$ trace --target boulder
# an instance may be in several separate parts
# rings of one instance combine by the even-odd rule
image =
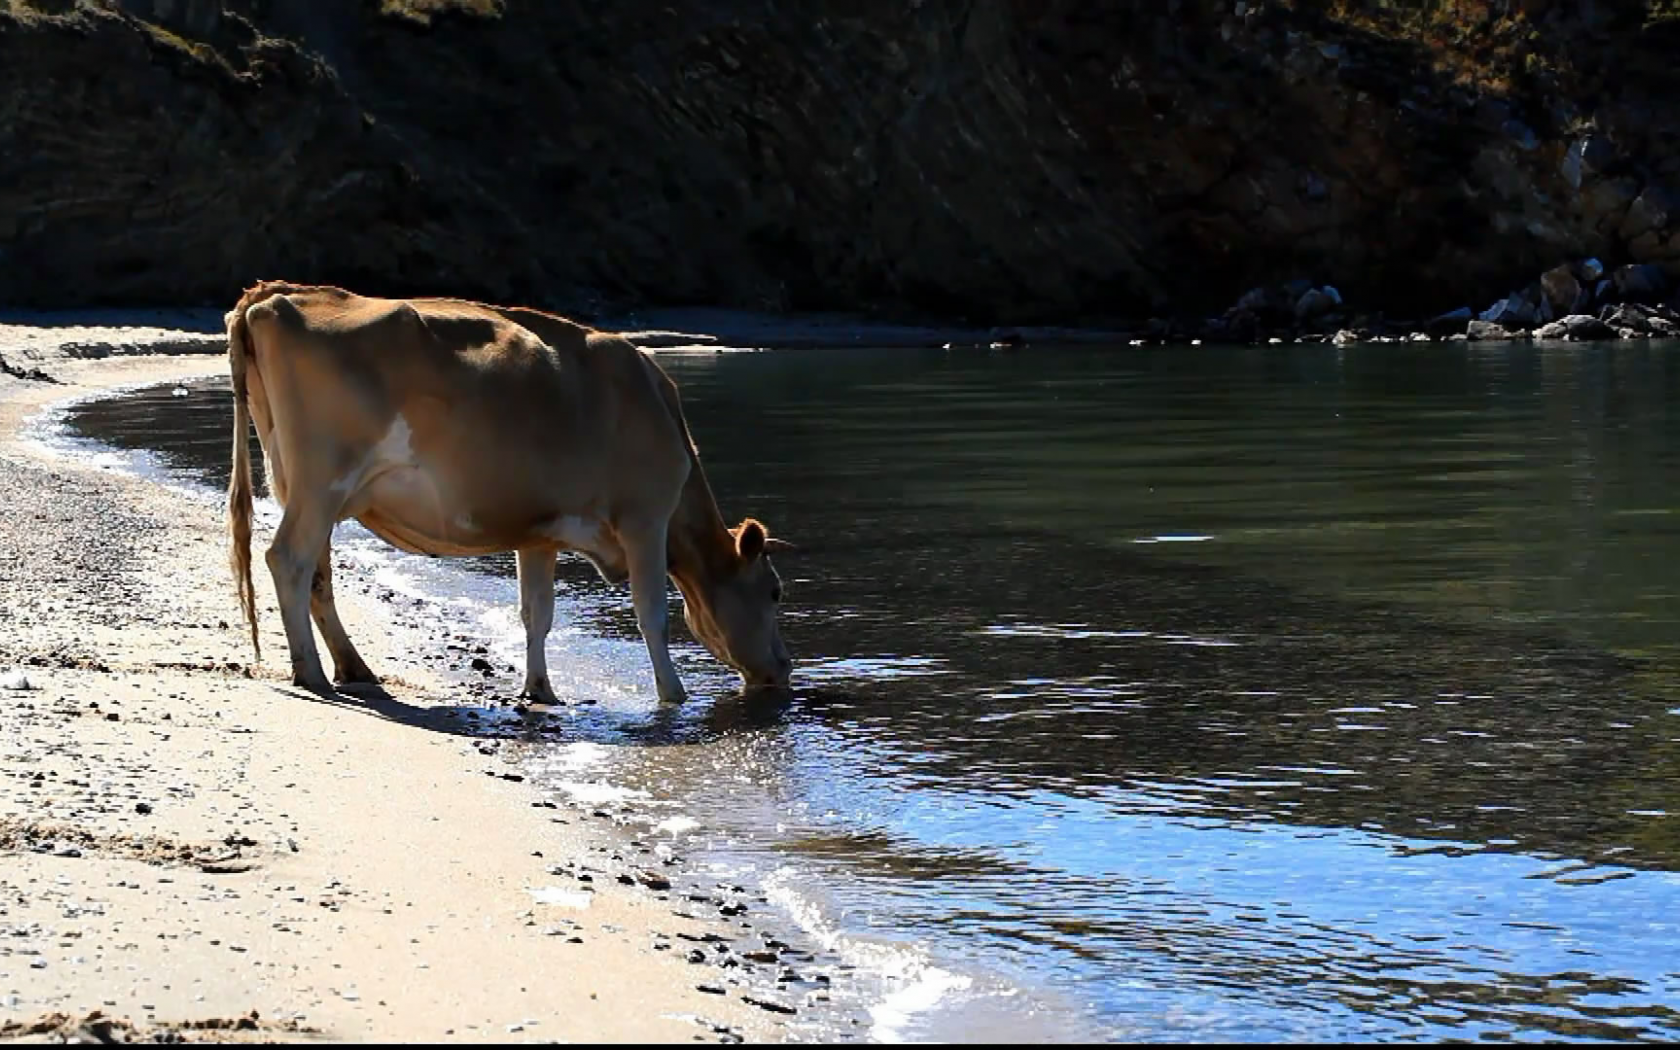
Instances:
[[[1594,228],[1607,233],[1617,232],[1639,195],[1641,187],[1638,181],[1629,176],[1596,180],[1586,187],[1577,198],[1584,214]]]
[[[1263,333],[1264,327],[1259,316],[1253,310],[1237,307],[1233,307],[1220,317],[1209,321],[1205,330],[1207,335],[1211,338],[1235,342],[1251,342],[1257,340]]]
[[[1618,159],[1618,150],[1606,135],[1594,134],[1585,137],[1582,141],[1581,150],[1581,159],[1584,173],[1591,175],[1604,175],[1614,168]]]
[[[1627,246],[1628,255],[1636,262],[1652,262],[1666,255],[1666,246],[1659,231],[1652,229],[1648,229],[1628,241]]]
[[[1501,129],[1505,136],[1511,139],[1518,148],[1527,151],[1531,151],[1539,147],[1539,140],[1532,128],[1523,122],[1514,118],[1504,122]]]
[[[1561,265],[1545,272],[1541,277],[1540,281],[1545,300],[1558,312],[1565,313],[1572,310],[1582,291],[1581,285],[1568,265]]]
[[[1268,322],[1285,322],[1296,316],[1295,309],[1303,293],[1311,288],[1310,283],[1300,281],[1302,291],[1294,291],[1288,286],[1263,286],[1253,288],[1243,294],[1231,309],[1249,312]]]
[[[120,6],[141,18],[149,20],[196,38],[206,38],[214,34],[221,24],[223,6],[221,0],[120,0]]]
[[[1633,302],[1656,302],[1664,296],[1668,287],[1667,275],[1661,267],[1647,263],[1623,265],[1614,271],[1611,278],[1616,294],[1623,300]]]
[[[1593,134],[1579,139],[1568,149],[1560,166],[1560,173],[1571,188],[1578,189],[1587,178],[1602,174],[1614,165],[1616,158],[1616,149],[1604,135]]]
[[[1614,339],[1617,333],[1606,323],[1591,315],[1583,314],[1571,314],[1535,330],[1532,334],[1536,340],[1564,340],[1577,341]]]
[[[1334,296],[1319,288],[1309,288],[1296,302],[1294,312],[1296,318],[1304,320],[1319,316],[1329,312],[1339,305],[1339,296]]]
[[[1232,309],[1257,313],[1267,309],[1269,301],[1268,290],[1263,287],[1254,287],[1240,296]]]
[[[1473,319],[1468,324],[1466,334],[1467,338],[1472,341],[1492,341],[1513,340],[1523,338],[1523,333],[1508,329],[1498,324],[1479,319]]]
[[[1438,315],[1426,322],[1425,329],[1430,335],[1443,336],[1465,333],[1469,322],[1475,317],[1469,306],[1460,308]]]
[[[1479,320],[1506,327],[1530,327],[1537,321],[1535,308],[1519,294],[1512,294],[1505,299],[1497,302],[1477,316]]]
[[[1603,263],[1594,256],[1581,260],[1577,269],[1577,275],[1581,281],[1589,285],[1596,283],[1604,276],[1605,270]]]
[[[1628,303],[1604,308],[1600,315],[1601,322],[1609,328],[1668,338],[1680,336],[1680,312],[1666,306],[1652,306],[1635,303]]]
[[[1619,232],[1624,240],[1631,241],[1648,232],[1660,238],[1660,233],[1667,227],[1671,217],[1680,216],[1680,202],[1666,188],[1654,184],[1647,186],[1631,204],[1619,227]]]

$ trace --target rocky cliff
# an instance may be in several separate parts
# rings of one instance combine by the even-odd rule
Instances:
[[[640,0],[226,0],[0,0],[0,303],[227,303],[257,277],[337,282],[365,290],[537,301],[576,312],[642,303],[866,311],[1002,322],[1219,314],[1251,287],[1297,277],[1333,284],[1358,309],[1419,315],[1501,299],[1562,262],[1650,263],[1680,278],[1680,50],[1664,0],[1444,0],[1404,5],[1371,0],[864,0],[644,2]]]

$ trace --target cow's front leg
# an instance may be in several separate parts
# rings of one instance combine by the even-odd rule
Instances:
[[[634,609],[639,628],[646,644],[653,667],[659,699],[664,703],[677,704],[686,700],[686,693],[670,656],[668,642],[668,622],[666,526],[662,523],[656,527],[649,528],[621,537],[627,558]]]
[[[556,552],[551,549],[517,550],[516,556],[520,601],[520,616],[526,632],[527,658],[526,676],[521,695],[532,703],[547,704],[559,703],[547,676],[545,642],[553,623]]]

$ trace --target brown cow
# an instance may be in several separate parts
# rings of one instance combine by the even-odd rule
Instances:
[[[683,593],[685,618],[695,636],[750,686],[787,686],[791,664],[775,622],[781,584],[767,554],[784,545],[750,517],[732,530],[723,521],[689,434],[674,382],[632,342],[538,311],[447,299],[386,300],[359,296],[338,288],[265,281],[247,291],[226,318],[235,409],[229,511],[234,575],[254,645],[258,645],[250,560],[252,492],[246,431],[254,419],[273,494],[285,510],[267,555],[286,631],[295,685],[331,694],[310,626],[311,615],[323,635],[339,682],[374,682],[337,616],[332,594],[330,544],[334,523],[351,518],[402,550],[435,556],[516,552],[521,612],[528,644],[524,695],[541,703],[555,700],[547,675],[543,643],[552,624],[556,559],[559,550],[580,551],[610,583],[629,579],[638,625],[650,653],[660,700],[679,703],[686,695],[667,650],[667,573]]]

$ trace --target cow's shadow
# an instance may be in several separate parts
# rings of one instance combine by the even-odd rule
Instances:
[[[273,689],[291,699],[339,707],[420,730],[475,739],[514,739],[535,744],[587,742],[661,747],[693,745],[744,732],[760,731],[778,726],[797,702],[813,698],[805,691],[755,690],[724,690],[708,697],[693,696],[683,704],[655,703],[644,709],[579,716],[580,710],[589,711],[593,705],[528,705],[519,701],[466,703],[446,694],[418,692],[419,700],[405,698],[403,684],[395,694],[383,684],[340,684],[332,696],[324,696],[295,686],[274,684]]]

